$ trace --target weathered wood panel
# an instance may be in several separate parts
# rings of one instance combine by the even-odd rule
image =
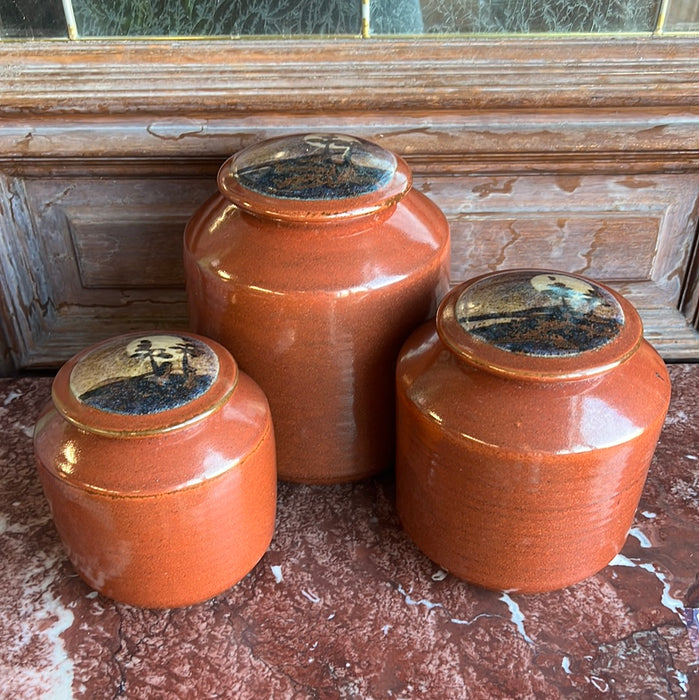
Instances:
[[[12,216],[4,216],[3,296],[16,338],[16,363],[25,368],[53,366],[96,339],[138,328],[187,326],[181,255],[183,229],[190,214],[216,189],[213,178],[51,178],[45,179],[4,179],[5,205]],[[643,178],[598,176],[418,176],[414,182],[446,212],[452,231],[452,279],[454,283],[489,270],[528,266],[545,267],[580,272],[629,292],[645,318],[647,334],[667,356],[685,357],[699,352],[699,337],[677,308],[694,238],[696,201],[699,197],[699,175],[661,175]]]
[[[696,208],[699,197],[699,175],[605,176],[591,175],[569,176],[432,177],[416,178],[416,184],[441,207],[450,221],[453,244],[452,278],[456,281],[489,270],[513,267],[549,265],[606,281],[647,280],[663,291],[670,304],[678,305],[688,270],[697,223]]]
[[[573,39],[556,39],[315,41],[19,42],[0,46],[0,372],[55,365],[90,342],[134,328],[179,327],[187,323],[180,254],[182,229],[191,212],[213,190],[217,168],[227,156],[254,141],[291,132],[318,130],[347,132],[371,138],[407,157],[417,184],[445,210],[454,234],[453,278],[457,281],[486,270],[526,265],[547,266],[581,272],[612,283],[629,295],[644,316],[647,334],[667,358],[699,359],[699,266],[696,235],[699,180],[699,38],[655,38]]]
[[[162,287],[180,288],[184,282],[182,263],[182,234],[187,221],[197,206],[216,190],[215,180],[124,178],[53,178],[48,180],[28,180],[27,191],[37,230],[54,243],[52,253],[57,264],[66,266],[62,269],[64,275],[72,275],[73,280],[64,280],[64,286],[74,282],[70,290],[75,299],[92,298],[93,292],[86,294],[83,290],[110,289],[146,289]],[[71,250],[75,254],[76,269],[64,258]]]

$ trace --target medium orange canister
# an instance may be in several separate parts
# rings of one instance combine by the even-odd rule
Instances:
[[[449,233],[445,215],[425,196],[411,187],[410,169],[401,158],[369,141],[339,134],[301,134],[261,142],[237,153],[222,166],[218,178],[220,192],[202,205],[189,222],[185,235],[185,271],[192,329],[216,339],[229,348],[244,369],[261,385],[270,402],[278,446],[278,470],[281,480],[324,483],[358,480],[393,465],[395,443],[393,378],[397,353],[408,334],[435,312],[438,301],[448,289]]]
[[[632,522],[669,403],[671,383],[663,361],[642,335],[642,323],[632,304],[609,288],[577,275],[545,270],[511,270],[485,275],[455,287],[443,300],[434,322],[417,330],[403,346],[397,368],[397,509],[405,530],[428,557],[457,576],[486,588],[530,593],[557,589],[578,582],[605,567],[622,548]]]
[[[274,437],[268,404],[262,390],[238,368],[230,353],[217,343],[193,334],[159,331],[118,336],[87,349],[66,363],[54,379],[51,402],[36,423],[34,443],[39,475],[60,537],[77,572],[92,587],[107,596],[133,605],[158,608],[183,606],[203,601],[231,587],[248,573],[265,553],[273,534],[276,504],[276,471]]]

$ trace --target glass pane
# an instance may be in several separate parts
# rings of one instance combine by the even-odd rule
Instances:
[[[583,33],[652,31],[655,27],[660,0],[437,0],[422,0],[422,12],[426,33]]]
[[[61,0],[0,0],[0,37],[9,38],[65,37],[67,35],[66,24]]]
[[[188,36],[326,36],[339,35],[360,36],[361,30],[362,0],[72,0],[79,37]],[[374,36],[409,35],[605,33],[652,32],[656,29],[661,0],[370,0],[370,34]],[[0,38],[67,37],[66,24],[61,0],[0,0]],[[668,0],[662,31],[699,32],[699,0]]]
[[[684,31],[699,32],[699,0],[669,0],[664,30],[669,31]]]
[[[371,34],[421,34],[425,31],[422,13],[422,3],[418,0],[370,0],[370,18]]]
[[[96,36],[147,36],[254,35],[359,34],[361,27],[361,0],[227,0],[113,0],[109,3],[102,0],[72,0],[79,35],[83,37]]]

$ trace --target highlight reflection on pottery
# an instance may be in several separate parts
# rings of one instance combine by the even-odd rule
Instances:
[[[395,446],[393,374],[398,350],[410,331],[432,315],[448,287],[449,233],[445,217],[429,199],[411,187],[411,174],[404,160],[368,141],[339,134],[306,134],[283,137],[256,144],[230,158],[219,171],[219,191],[194,214],[185,232],[185,271],[192,329],[216,339],[229,348],[244,369],[261,385],[270,402],[277,437],[279,477],[285,480],[322,483],[356,480],[392,466]]]
[[[91,586],[110,598],[144,607],[177,607],[203,601],[229,588],[249,572],[266,551],[272,537],[276,507],[276,469],[274,436],[267,400],[258,386],[238,369],[231,355],[219,344],[196,335],[161,331],[120,336],[86,349],[63,366],[53,382],[53,400],[38,419],[34,439],[38,471],[59,534],[78,573]]]
[[[485,275],[455,287],[443,300],[434,323],[423,325],[403,345],[397,367],[397,507],[403,526],[422,551],[441,566],[465,580],[492,589],[537,592],[562,588],[592,575],[607,565],[622,548],[636,509],[669,403],[670,383],[665,364],[643,336],[641,320],[631,304],[609,288],[577,275],[546,270],[512,270]]]

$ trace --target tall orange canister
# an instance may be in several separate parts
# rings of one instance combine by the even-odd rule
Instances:
[[[278,471],[280,479],[310,483],[332,483],[361,479],[391,466],[394,458],[394,367],[400,346],[413,329],[434,314],[439,300],[447,292],[450,249],[448,223],[438,207],[412,186],[412,174],[403,159],[372,142],[346,135],[318,133],[286,136],[254,144],[228,159],[219,170],[218,192],[197,210],[186,227],[184,260],[191,325],[194,330],[219,341],[233,353],[242,368],[262,387],[270,402],[278,447]]]
[[[460,578],[488,588],[524,592],[540,592],[564,587],[592,575],[607,565],[622,548],[634,516],[669,403],[671,382],[662,359],[643,337],[641,319],[631,304],[610,288],[574,274],[547,270],[509,270],[486,275],[457,286],[444,298],[434,322],[417,329],[403,347],[397,367],[397,508],[403,526],[425,555]]]

